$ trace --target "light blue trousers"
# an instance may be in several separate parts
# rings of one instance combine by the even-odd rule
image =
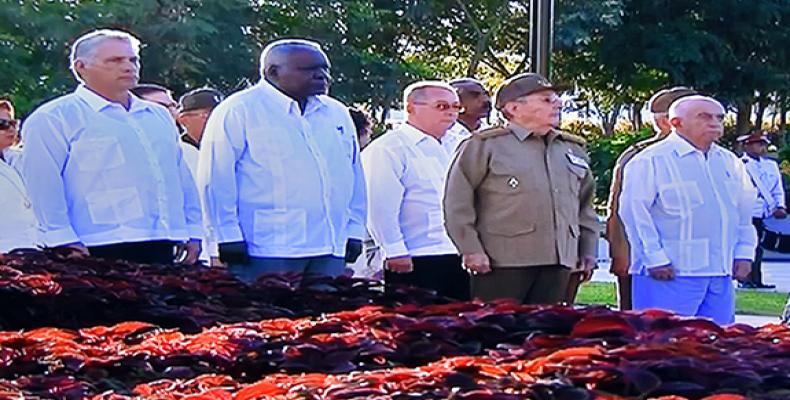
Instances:
[[[735,303],[735,293],[731,277],[727,276],[703,277],[677,277],[666,281],[653,279],[648,275],[633,275],[632,292],[634,310],[642,310],[652,308],[668,310],[683,316],[695,316],[709,318],[720,325],[727,325],[734,323]]]

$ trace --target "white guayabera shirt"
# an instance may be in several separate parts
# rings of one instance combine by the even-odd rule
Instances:
[[[22,179],[17,170],[11,166],[11,152],[6,149],[3,153],[5,161],[0,159],[0,254],[19,248],[36,248],[39,244],[37,223],[27,191]]]
[[[782,177],[777,162],[766,157],[761,157],[757,160],[745,154],[741,158],[757,190],[758,196],[754,206],[752,216],[755,218],[763,218],[770,217],[777,208],[785,206],[785,195],[782,183]],[[758,189],[761,185],[762,190]]]
[[[346,242],[349,237],[363,240],[366,202],[364,180],[354,125],[346,107],[341,103],[327,96],[310,96],[303,115],[298,104],[263,79],[257,85],[230,96],[214,109],[208,121],[201,144],[197,179],[210,236],[219,243],[247,241],[249,255],[256,257],[308,257],[325,255],[344,256]]]
[[[155,240],[183,240],[202,237],[201,210],[194,182],[179,148],[177,130],[174,121],[165,108],[132,95],[129,109],[110,101],[81,85],[74,92],[44,104],[28,117],[23,127],[24,147],[22,170],[35,211],[41,226],[45,245],[52,246],[81,242],[88,246]]]
[[[672,133],[667,139],[649,147],[633,158],[625,167],[619,213],[623,221],[631,248],[632,263],[630,274],[646,274],[649,268],[671,264],[677,276],[726,276],[732,274],[732,266],[735,259],[753,260],[757,240],[755,230],[751,223],[751,215],[756,195],[742,162],[735,154],[715,144],[705,154],[676,133]]]
[[[452,155],[439,141],[404,122],[399,129],[387,133],[367,146],[362,155],[368,190],[368,228],[375,241],[382,247],[385,257],[414,256],[457,254],[457,250],[445,232],[442,208],[442,200],[445,182]]]

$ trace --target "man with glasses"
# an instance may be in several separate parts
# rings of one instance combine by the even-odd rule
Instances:
[[[489,94],[481,82],[476,79],[467,77],[453,80],[449,83],[457,92],[461,103],[464,109],[459,115],[458,120],[450,129],[449,133],[457,135],[466,138],[472,133],[481,129],[483,121],[488,118],[492,108],[491,101]]]
[[[228,97],[211,113],[201,145],[198,180],[210,233],[218,238],[220,259],[229,263],[229,270],[242,279],[252,281],[262,274],[291,272],[336,276],[344,272],[346,262],[354,262],[361,252],[365,229],[365,187],[354,125],[346,106],[327,95],[330,82],[330,61],[318,44],[308,40],[288,39],[276,41],[266,46],[262,53],[260,63],[261,81],[254,86]]]
[[[27,190],[20,174],[14,167],[18,152],[12,148],[18,141],[18,122],[15,118],[15,111],[11,102],[7,100],[0,100],[0,222],[0,254],[17,249],[30,249],[35,248],[39,245],[37,222]]]
[[[161,85],[150,83],[142,83],[144,84],[139,84],[130,90],[134,95],[144,100],[153,102],[166,108],[173,117],[174,119],[177,118],[178,112],[178,104],[174,99],[171,90]]]
[[[384,253],[385,280],[387,284],[407,284],[433,290],[441,295],[462,300],[469,299],[469,277],[462,269],[460,256],[445,231],[441,206],[443,189],[448,166],[460,138],[446,132],[455,123],[462,108],[454,87],[439,81],[421,81],[408,86],[404,93],[404,102],[408,120],[397,129],[372,142],[362,153],[368,196],[368,227],[371,234]]]
[[[448,175],[444,199],[445,224],[450,237],[463,256],[463,265],[471,274],[472,295],[486,301],[501,298],[511,298],[526,304],[559,303],[564,299],[572,270],[582,270],[588,280],[594,266],[598,239],[598,223],[592,204],[594,193],[594,181],[583,146],[584,140],[557,130],[560,121],[561,101],[556,92],[564,88],[553,85],[540,75],[529,73],[515,76],[504,82],[496,94],[495,105],[507,120],[506,125],[478,132],[461,144]]]

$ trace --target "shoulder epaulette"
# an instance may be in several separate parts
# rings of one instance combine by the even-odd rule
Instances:
[[[562,140],[574,143],[583,147],[587,147],[587,141],[583,138],[579,136],[564,132],[560,132],[559,136]]]
[[[488,128],[484,130],[473,133],[473,137],[477,139],[484,140],[495,137],[502,136],[507,134],[511,131],[505,127],[499,126]]]

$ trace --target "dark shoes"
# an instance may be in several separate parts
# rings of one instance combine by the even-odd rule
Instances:
[[[777,285],[760,283],[746,282],[741,282],[737,285],[742,289],[775,289]]]

